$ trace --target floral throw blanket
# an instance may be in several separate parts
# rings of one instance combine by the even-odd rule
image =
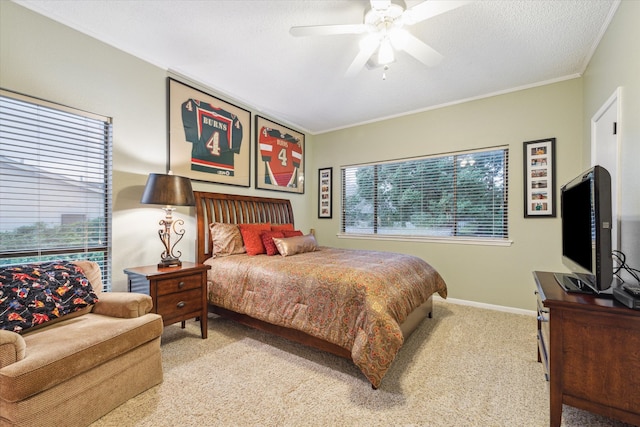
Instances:
[[[42,324],[96,303],[98,299],[82,269],[73,263],[65,261],[58,261],[0,267],[0,329],[21,333]]]
[[[403,343],[403,337],[400,326],[411,312],[436,292],[446,299],[447,291],[446,284],[438,272],[421,258],[403,254],[321,247],[316,251],[286,257],[260,255],[256,256],[238,255],[210,259],[205,262],[213,267],[208,273],[208,297],[209,303],[274,324],[299,330],[347,349],[351,352],[352,359],[374,387],[378,387]]]

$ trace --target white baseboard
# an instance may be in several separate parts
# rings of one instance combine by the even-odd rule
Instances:
[[[458,299],[450,298],[444,299],[438,295],[434,295],[434,298],[438,299],[444,302],[455,304],[464,305],[487,309],[511,313],[524,315],[536,317],[537,312],[533,310],[528,310],[504,306],[490,304]]]

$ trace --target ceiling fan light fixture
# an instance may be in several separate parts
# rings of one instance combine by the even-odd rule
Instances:
[[[389,64],[395,60],[393,48],[389,39],[389,38],[385,37],[381,42],[379,47],[378,54],[378,63],[383,64]]]
[[[402,28],[394,28],[389,31],[389,39],[393,47],[398,50],[404,50],[407,45],[408,41],[409,35],[406,29]]]
[[[370,33],[359,42],[359,46],[361,51],[371,51],[375,49],[378,45],[379,41],[379,37],[374,33]]]
[[[404,7],[398,4],[395,4],[388,1],[377,2],[376,0],[371,1],[371,8],[365,15],[364,20],[364,24],[375,28],[382,29],[394,24],[397,21],[399,21],[404,12]]]
[[[329,35],[346,34],[364,34],[359,44],[360,50],[349,66],[345,74],[347,78],[355,77],[363,67],[371,69],[386,65],[395,61],[395,51],[402,51],[428,67],[437,66],[443,59],[442,55],[434,49],[413,35],[403,27],[417,23],[457,8],[472,0],[449,0],[445,1],[425,0],[407,8],[404,0],[369,0],[370,8],[365,12],[363,24],[355,24],[317,25],[291,27],[290,32],[293,36]]]

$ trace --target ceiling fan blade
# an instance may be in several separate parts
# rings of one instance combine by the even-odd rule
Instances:
[[[426,0],[406,10],[403,15],[403,19],[407,25],[411,25],[441,14],[455,9],[470,3],[473,1],[467,0],[453,0],[449,1],[431,0]]]
[[[341,34],[360,34],[367,31],[367,26],[363,24],[346,24],[342,25],[328,25],[306,26],[295,26],[290,28],[290,34],[297,37],[304,36],[340,35]]]
[[[346,77],[349,78],[353,77],[358,74],[379,46],[379,39],[378,41],[374,35],[367,37],[360,45],[360,50],[358,54],[354,60],[349,67],[345,74]]]
[[[440,63],[443,58],[443,56],[435,50],[411,34],[408,33],[404,35],[405,39],[404,41],[403,50],[427,66],[432,67]]]

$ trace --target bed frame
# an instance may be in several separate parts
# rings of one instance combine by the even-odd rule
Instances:
[[[294,223],[293,210],[289,199],[268,198],[204,192],[194,192],[196,203],[197,231],[197,239],[196,246],[198,263],[202,263],[207,259],[211,257],[213,245],[209,233],[209,223],[218,222],[236,224],[269,222],[275,224]],[[312,336],[297,330],[271,324],[224,308],[209,304],[209,311],[234,320],[245,325],[274,334],[299,343],[352,360],[350,351],[327,341]],[[433,300],[431,296],[427,301],[411,313],[400,327],[406,339],[421,322],[426,317],[432,317],[433,305]]]
[[[198,263],[202,263],[207,259],[211,257],[213,244],[209,235],[209,224],[216,222],[229,223],[233,224],[270,222],[275,224],[294,223],[293,211],[290,200],[284,199],[256,197],[195,191],[197,227],[197,238],[196,247]],[[254,318],[247,315],[209,304],[209,311],[216,314],[226,317],[253,328],[268,332],[302,344],[352,360],[350,351],[327,341],[312,336],[297,330],[271,324]]]
[[[276,224],[294,223],[293,211],[289,200],[285,199],[267,198],[226,194],[195,191],[197,227],[197,240],[196,244],[197,262],[202,263],[207,259],[211,257],[213,245],[209,235],[209,225],[214,222],[235,224],[248,223],[264,223],[268,222]]]

